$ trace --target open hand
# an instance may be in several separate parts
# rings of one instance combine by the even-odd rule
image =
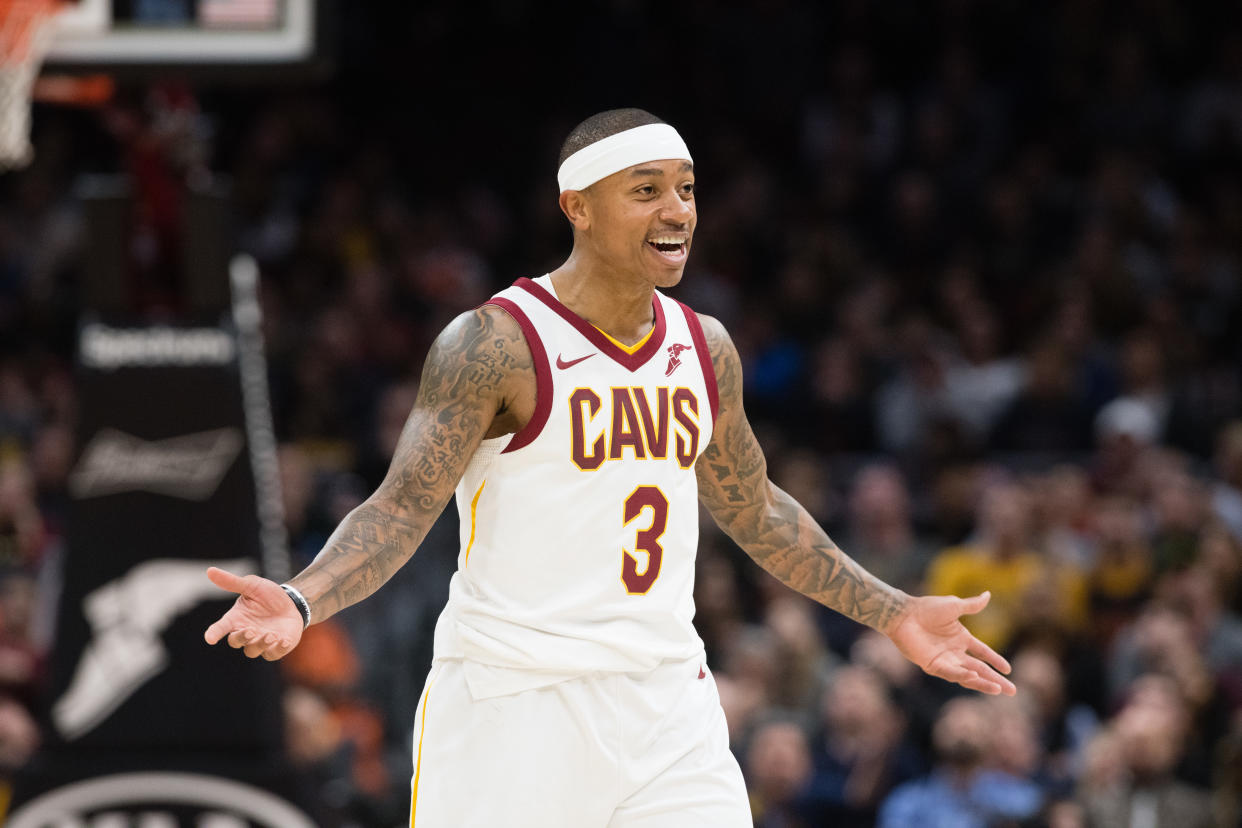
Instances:
[[[905,656],[928,673],[983,693],[1014,695],[1017,688],[1003,675],[1010,672],[1010,664],[989,646],[972,635],[959,620],[962,615],[978,613],[987,605],[991,593],[985,592],[980,595],[965,599],[952,596],[924,596],[912,598],[907,608],[888,631],[889,637]]]
[[[208,644],[214,645],[227,636],[228,645],[244,651],[245,655],[252,658],[261,657],[269,661],[277,660],[290,652],[300,640],[303,630],[302,616],[284,590],[275,582],[257,575],[240,576],[214,566],[207,569],[207,577],[220,588],[239,594],[234,606],[207,629],[204,637]]]

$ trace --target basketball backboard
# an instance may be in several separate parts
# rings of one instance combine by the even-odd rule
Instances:
[[[143,67],[177,66],[181,67],[276,66],[306,63],[315,58],[318,0],[75,0],[56,17],[54,38],[45,62],[53,67],[89,66],[103,68],[124,66]]]

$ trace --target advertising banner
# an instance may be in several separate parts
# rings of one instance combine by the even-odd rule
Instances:
[[[70,478],[71,503],[43,750],[18,782],[10,826],[39,826],[295,826],[312,824],[287,798],[296,794],[283,766],[281,686],[276,664],[246,659],[226,646],[207,647],[202,633],[233,601],[204,576],[208,565],[285,580],[289,575],[282,525],[252,262],[243,260],[233,264],[234,307],[220,319],[196,323],[133,325],[118,319],[86,318],[80,327],[78,345],[79,453]]]

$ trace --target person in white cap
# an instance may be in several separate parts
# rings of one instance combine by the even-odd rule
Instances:
[[[434,663],[416,714],[410,823],[425,828],[477,826],[730,828],[751,825],[745,785],[729,747],[723,711],[691,618],[699,502],[757,563],[793,588],[889,636],[906,656],[930,673],[985,693],[1014,693],[1005,660],[967,632],[959,617],[983,609],[989,597],[912,597],[876,579],[839,550],[801,506],[767,479],[764,457],[743,412],[741,361],[722,325],[663,295],[681,280],[697,223],[692,155],[675,129],[640,109],[601,112],[574,128],[561,150],[559,205],[573,227],[574,247],[563,265],[548,275],[519,281],[449,325],[429,349],[417,399],[383,484],[342,522],[315,561],[286,585],[210,569],[213,582],[240,595],[232,608],[205,632],[209,644],[225,639],[248,656],[276,660],[296,646],[304,628],[368,596],[409,559],[455,490],[461,521],[460,564],[436,629]]]

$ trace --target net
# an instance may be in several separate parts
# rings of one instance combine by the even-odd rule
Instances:
[[[54,28],[49,25],[53,16],[61,7],[61,0],[0,0],[0,172],[25,166],[34,155],[30,142],[30,122],[31,94],[41,61],[51,43]]]

